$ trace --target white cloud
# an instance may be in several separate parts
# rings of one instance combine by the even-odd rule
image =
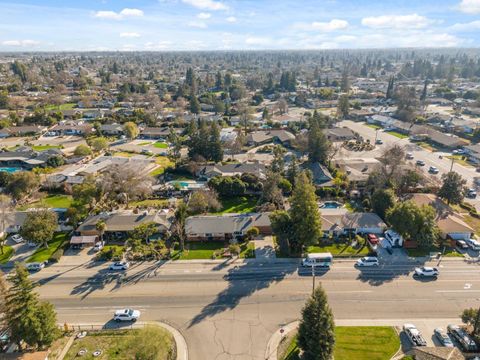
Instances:
[[[200,9],[205,10],[210,10],[214,11],[221,10],[228,10],[229,8],[227,5],[221,2],[212,0],[182,0],[184,4],[185,3]]]
[[[138,9],[128,8],[124,8],[124,9],[117,13],[118,12],[110,11],[98,11],[94,13],[94,17],[104,19],[117,20],[121,20],[128,17],[140,17],[144,16],[144,12],[142,10]]]
[[[226,21],[230,23],[233,23],[237,21],[237,18],[233,16],[230,16],[226,18]]]
[[[392,28],[403,29],[407,28],[414,29],[424,28],[436,22],[423,16],[413,13],[415,14],[403,15],[385,15],[374,17],[366,17],[361,20],[362,25],[372,28],[377,29]]]
[[[471,31],[480,30],[480,20],[476,20],[468,23],[458,23],[453,25],[449,27],[449,30],[461,32],[467,32]]]
[[[206,23],[201,21],[192,21],[187,24],[190,27],[204,29],[208,27]]]
[[[476,14],[480,13],[480,0],[462,0],[459,6],[460,11],[471,14]]]
[[[30,40],[26,39],[28,40],[11,40],[3,41],[1,44],[5,46],[20,47],[32,47],[36,46],[40,44],[40,42],[34,40]]]
[[[272,41],[270,38],[266,37],[249,37],[245,39],[245,43],[248,45],[256,45],[254,46],[261,45],[270,45]]]
[[[139,33],[135,32],[122,32],[121,34],[120,32],[120,37],[125,38],[137,38],[141,36]]]
[[[211,16],[211,14],[209,13],[202,12],[198,14],[197,17],[198,18],[204,20],[209,19]]]
[[[313,31],[330,32],[347,28],[349,24],[347,21],[338,19],[333,19],[328,22],[323,22],[301,23],[297,23],[294,27],[299,29],[309,31]]]

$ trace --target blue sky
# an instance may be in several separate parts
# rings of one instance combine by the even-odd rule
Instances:
[[[217,50],[240,49],[324,49],[347,48],[421,47],[478,47],[480,43],[480,0],[256,0],[29,0],[7,1],[0,0],[0,51],[113,50]]]

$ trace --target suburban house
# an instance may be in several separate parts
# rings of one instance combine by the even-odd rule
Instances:
[[[124,133],[123,126],[119,124],[102,124],[100,128],[100,132],[104,135],[112,136],[116,136],[123,135]]]
[[[10,167],[19,168],[27,170],[30,170],[36,167],[42,167],[46,166],[49,159],[56,156],[63,156],[62,152],[58,149],[49,149],[39,152],[35,151],[28,147],[21,147],[13,151],[8,151],[0,152],[0,166],[5,167]]]
[[[202,168],[197,172],[197,176],[201,179],[208,180],[216,176],[223,176],[221,177],[230,176],[241,175],[247,173],[255,174],[262,179],[266,177],[266,167],[264,164],[256,163],[231,163],[226,165],[219,164],[211,165],[207,165]]]
[[[333,177],[328,169],[323,165],[318,162],[312,163],[308,162],[301,165],[302,168],[310,170],[312,177],[313,182],[315,186],[323,187],[333,186]]]
[[[68,121],[70,122],[65,122],[56,125],[48,131],[57,135],[69,135],[84,136],[89,134],[93,132],[93,126],[85,123],[81,121],[78,122],[74,121]]]
[[[155,223],[159,234],[164,234],[170,229],[173,219],[172,214],[165,210],[155,212],[147,212],[135,213],[131,211],[115,212],[93,216],[88,219],[76,228],[75,232],[75,236],[99,236],[100,234],[96,227],[96,224],[101,221],[105,222],[106,228],[103,236],[107,239],[123,239],[127,238],[129,232],[133,231],[138,225],[149,223]]]
[[[13,137],[26,136],[30,136],[39,135],[47,131],[47,127],[43,126],[26,125],[24,126],[20,126],[8,127],[0,130],[0,138]]]
[[[397,120],[389,116],[375,114],[367,118],[367,122],[371,124],[376,124],[381,126],[385,128],[390,126]]]
[[[376,234],[381,234],[386,230],[387,226],[381,218],[376,213],[359,212],[351,213],[343,208],[338,209],[320,209],[320,211],[322,222],[322,230],[325,235],[330,235],[337,236],[350,233],[361,234],[365,234],[369,233]]]
[[[406,197],[419,206],[426,205],[432,206],[436,212],[436,222],[441,234],[440,234],[442,238],[450,238],[456,240],[462,240],[469,239],[474,231],[474,229],[465,222],[462,216],[455,211],[434,194],[430,194],[416,193]]]
[[[143,139],[160,140],[166,139],[169,136],[170,132],[170,128],[166,127],[145,127],[140,133],[139,137]]]
[[[356,138],[356,133],[349,128],[345,127],[339,128],[337,127],[335,128],[328,129],[326,135],[328,140],[332,142],[342,142],[348,140],[352,140]]]
[[[464,148],[466,153],[470,161],[474,163],[479,164],[480,162],[480,144],[476,144],[474,145],[465,146]]]
[[[253,227],[257,227],[262,235],[268,235],[272,233],[270,221],[268,213],[254,213],[250,214],[234,214],[216,215],[192,216],[187,218],[185,224],[185,230],[188,241],[208,241],[212,240],[221,241],[227,241],[231,239],[243,238],[248,230]]]
[[[288,131],[284,130],[260,130],[252,132],[247,135],[247,144],[250,146],[257,146],[266,144],[270,143],[274,143],[281,144],[288,147],[295,139],[295,135],[294,135]]]
[[[376,169],[380,163],[378,159],[372,158],[346,158],[342,159],[334,160],[335,166],[343,172],[345,173],[350,183],[352,183],[356,188],[360,188],[365,186],[369,177],[370,173]]]

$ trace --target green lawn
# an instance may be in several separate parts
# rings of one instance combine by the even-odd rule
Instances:
[[[3,246],[2,251],[0,251],[0,264],[4,264],[5,263],[11,258],[14,253],[13,247],[9,246],[5,245],[7,246]],[[3,250],[3,254],[2,252]]]
[[[158,163],[159,167],[151,172],[150,171],[150,176],[157,176],[163,174],[167,168],[170,168],[174,166],[174,162],[171,161],[168,157],[164,156],[158,156],[154,159],[157,165]]]
[[[306,249],[308,253],[314,253],[329,252],[335,257],[363,256],[369,255],[370,249],[366,244],[358,248],[354,248],[347,243],[333,243],[335,244],[320,246],[310,246]]]
[[[66,233],[56,233],[53,239],[48,243],[49,247],[47,248],[43,247],[36,250],[31,257],[27,259],[27,263],[36,262],[43,262],[49,259],[54,252],[60,247],[61,247],[66,240]]]
[[[29,208],[45,207],[52,208],[67,208],[71,207],[73,200],[72,196],[68,195],[49,195],[42,200],[20,207],[20,209],[25,210]]]
[[[31,148],[35,151],[43,151],[51,149],[59,149],[62,147],[59,145],[35,145]]]
[[[239,257],[242,258],[255,258],[255,245],[253,241],[251,241],[247,243],[241,243],[240,245],[241,251]]]
[[[215,251],[224,249],[226,246],[224,242],[220,241],[209,241],[205,242],[190,242],[185,244],[185,251],[182,252],[178,251],[171,257],[175,260],[183,260],[206,259],[212,259]]]
[[[396,131],[386,131],[384,132],[399,138],[402,139],[408,138],[408,135],[401,133],[400,133]]]
[[[235,213],[247,213],[254,212],[258,199],[255,197],[247,197],[243,196],[239,197],[224,199],[221,200],[222,206],[222,210],[216,214]]]
[[[156,148],[165,149],[169,148],[168,147],[168,144],[161,142],[157,142],[152,145]]]
[[[114,156],[125,157],[132,157],[138,154],[127,152],[116,152],[112,155]]]
[[[74,103],[64,103],[66,104],[56,105],[49,105],[45,106],[45,110],[49,111],[50,110],[71,110],[75,108],[76,104]]]
[[[462,155],[451,155],[453,156],[449,156],[446,158],[452,159],[457,163],[466,167],[468,167],[473,168],[474,166],[465,159],[467,158]]]
[[[144,146],[151,145],[152,143],[151,141],[148,141],[144,142],[137,144],[139,146]]]
[[[381,129],[383,128],[379,125],[374,124],[370,124],[366,123],[365,125],[369,127],[378,130],[376,129]]]
[[[128,206],[136,208],[139,207],[152,207],[161,209],[163,208],[167,208],[169,203],[168,200],[162,199],[146,199],[148,200],[136,201],[130,202]]]
[[[150,359],[167,360],[172,359],[171,355],[172,351],[175,347],[174,341],[170,333],[162,328],[153,326],[146,334],[149,336],[141,335],[143,330],[123,330],[107,331],[91,332],[84,338],[74,341],[64,360],[73,360],[79,358],[78,353],[81,349],[87,349],[87,354],[81,357],[81,359],[90,360],[96,359],[101,360],[127,360],[144,357],[137,357],[140,351],[145,350],[145,346],[155,351],[155,354],[145,354],[146,358]],[[95,358],[92,353],[100,349],[103,353]]]
[[[438,150],[437,148],[430,144],[426,142],[417,142],[418,145],[423,148],[429,151],[433,152]]]
[[[395,330],[391,327],[350,327],[340,326],[335,328],[336,342],[334,356],[335,360],[386,360],[392,358],[395,353],[399,350],[400,344],[400,340]],[[299,360],[299,349],[296,344],[297,340],[295,336],[283,352],[278,358],[284,360]]]
[[[423,248],[409,249],[405,249],[409,257],[420,257],[429,256],[431,252],[432,253],[436,253],[444,251],[443,250],[443,248],[439,247],[433,247],[429,248]],[[445,250],[444,256],[447,257],[463,257],[463,255],[455,250],[454,248],[447,247]]]

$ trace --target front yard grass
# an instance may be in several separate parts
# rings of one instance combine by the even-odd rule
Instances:
[[[4,264],[13,256],[14,252],[14,250],[12,246],[11,246],[6,245],[2,247],[0,253],[0,264]]]
[[[66,233],[56,233],[53,238],[48,244],[48,248],[44,247],[39,248],[35,251],[31,257],[27,259],[27,263],[38,262],[43,262],[49,259],[54,252],[63,245],[66,240]]]
[[[225,199],[221,199],[222,206],[222,210],[215,214],[236,213],[249,213],[254,212],[257,202],[257,197],[249,197],[243,196],[241,197],[237,197]]]
[[[431,151],[429,152],[434,152],[438,150],[437,148],[436,148],[432,145],[426,142],[417,142],[418,145],[426,150]]]
[[[398,350],[400,346],[400,340],[395,330],[391,327],[370,327],[366,326],[362,327],[353,326],[351,327],[343,326],[335,327],[336,342],[334,352],[334,356],[335,360],[381,360],[390,359]],[[297,339],[295,335],[287,339],[287,346],[283,346],[283,349],[279,349],[278,358],[284,360],[300,360],[299,354],[300,350],[297,346]]]
[[[423,248],[405,249],[405,250],[410,257],[422,257],[429,256],[431,252],[432,253],[438,253],[443,251],[443,247],[432,246],[434,247],[427,248]],[[450,247],[446,247],[443,256],[448,257],[462,257],[464,256],[460,253],[454,248]]]
[[[31,148],[35,151],[43,151],[51,149],[59,149],[63,147],[59,145],[35,145]]]
[[[382,129],[382,126],[374,124],[370,124],[366,123],[365,125],[376,130],[378,129]]]
[[[175,163],[168,158],[169,157],[163,156],[156,156],[155,161],[155,163],[160,166],[148,174],[151,176],[156,176],[160,175],[164,173],[166,169],[174,167]]]
[[[450,155],[452,156],[447,156],[447,158],[452,159],[457,163],[463,166],[473,168],[474,166],[465,159],[467,158],[461,155]]]
[[[366,243],[362,244],[357,248],[352,247],[348,241],[347,243],[337,243],[326,245],[309,246],[307,249],[307,253],[316,253],[329,252],[335,257],[365,256],[370,253],[370,249]]]
[[[152,145],[156,148],[162,149],[166,149],[168,148],[168,144],[167,144],[163,142],[156,142]]]
[[[180,250],[175,251],[171,259],[178,260],[185,260],[206,259],[210,259],[214,258],[214,252],[223,250],[227,246],[224,242],[220,241],[208,241],[204,242],[190,242],[185,244],[185,249],[182,253]]]
[[[395,131],[385,131],[385,133],[387,133],[396,137],[402,139],[408,138],[408,135]]]
[[[87,360],[94,360],[92,359],[105,360],[109,359],[116,360],[128,360],[138,358],[143,358],[163,360],[170,360],[174,358],[172,356],[175,352],[175,345],[171,334],[162,328],[151,325],[147,331],[148,337],[141,335],[145,329],[123,330],[107,331],[91,332],[84,338],[75,340],[73,344],[66,355],[65,360],[79,359],[78,352],[83,349],[87,350],[86,354],[80,358]],[[143,354],[138,357],[140,352],[145,351],[145,348],[155,351],[155,354]],[[102,351],[102,355],[94,357],[93,353],[98,350]]]
[[[239,255],[240,258],[255,258],[255,245],[253,241],[248,241],[250,242],[245,242],[240,244],[240,247],[241,251]]]
[[[160,209],[167,208],[169,204],[168,200],[162,199],[146,199],[148,200],[134,201],[133,201],[129,203],[129,207],[138,208],[145,208],[150,207]]]
[[[132,157],[136,155],[138,155],[132,152],[128,152],[120,151],[121,152],[116,152],[112,155],[114,156],[125,157]]]

